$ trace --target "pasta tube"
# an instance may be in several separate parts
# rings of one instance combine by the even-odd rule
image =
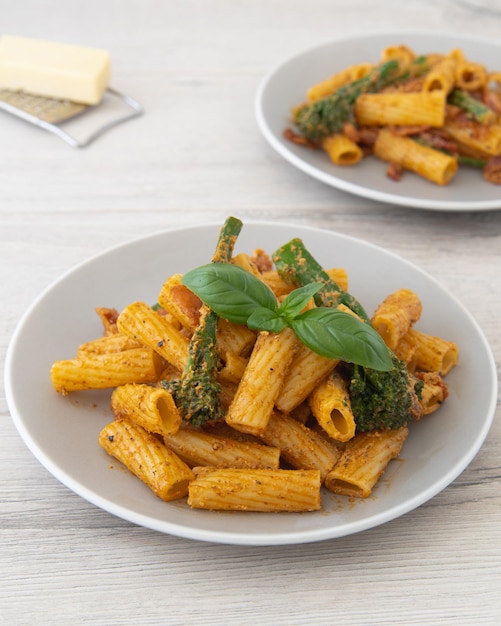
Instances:
[[[455,85],[456,68],[457,64],[456,60],[450,57],[447,57],[435,65],[424,78],[423,89],[425,91],[433,91],[438,90],[448,94],[451,92]]]
[[[415,359],[416,369],[428,372],[437,372],[444,377],[457,364],[459,357],[459,353],[457,344],[439,337],[424,333],[415,329],[410,329],[406,335],[407,340],[415,345]]]
[[[285,381],[275,405],[278,410],[288,414],[300,405],[327,375],[333,371],[338,364],[339,360],[327,358],[317,354],[301,343],[287,373]],[[359,316],[343,304],[338,304],[337,309],[357,317]],[[328,272],[329,278],[332,274]]]
[[[402,44],[398,44],[400,45],[387,46],[382,50],[381,57],[381,61],[383,62],[395,59],[404,64],[412,62],[416,57],[414,51],[407,46]]]
[[[278,469],[279,465],[280,449],[258,443],[239,441],[231,438],[190,429],[184,428],[173,434],[164,438],[165,444],[190,466],[202,466],[262,469]]]
[[[373,68],[373,65],[364,63],[348,67],[313,86],[307,91],[307,98],[309,102],[313,102],[331,94],[344,85],[355,80],[362,78]]]
[[[331,443],[309,428],[305,426],[290,416],[274,412],[271,417],[267,427],[260,437],[266,444],[280,449],[282,458],[293,467],[299,469],[319,469],[322,481],[338,460],[341,454],[341,449],[335,442]]]
[[[309,404],[312,412],[319,424],[332,439],[343,442],[350,440],[355,434],[356,424],[351,408],[350,400],[347,385],[338,372],[334,371],[331,375],[320,384],[312,393],[309,397]]]
[[[325,270],[331,280],[336,283],[341,291],[348,291],[348,274],[345,268],[330,268]]]
[[[251,352],[257,337],[257,333],[243,325],[235,324],[221,318],[218,320],[217,337],[217,347],[219,352],[223,354],[228,353],[245,356]]]
[[[254,260],[248,254],[244,253],[240,253],[233,256],[231,262],[235,265],[254,275],[257,278],[261,279],[261,274]]]
[[[193,471],[156,437],[141,427],[124,420],[116,420],[104,428],[99,435],[99,444],[112,456],[122,463],[141,480],[160,498],[165,501],[170,501],[182,498],[187,495],[189,482],[194,478]]]
[[[447,57],[457,62],[463,62],[465,61],[465,57],[463,51],[459,48],[454,48],[448,53]]]
[[[400,289],[388,296],[377,308],[372,317],[371,322],[376,331],[377,331],[391,350],[395,350],[400,340],[407,332],[413,324],[419,320],[422,312],[422,305],[420,299],[413,291],[406,289]]]
[[[217,379],[232,383],[238,384],[243,376],[249,360],[231,352],[226,352],[223,357],[224,365],[219,370]]]
[[[416,125],[424,125],[434,127],[440,127],[444,125],[446,91],[421,91],[405,93],[401,92],[379,93],[372,93],[361,94],[357,99],[355,105],[355,113],[357,121],[360,126]]]
[[[162,387],[155,387],[144,384],[129,384],[117,387],[113,392],[111,398],[111,408],[117,418],[126,418],[150,432],[165,436],[177,432],[182,422],[181,416],[170,393]]]
[[[294,333],[289,327],[278,334],[260,332],[246,369],[238,387],[236,394],[228,409],[226,417],[226,422],[237,430],[258,435],[265,430],[269,420],[289,366],[297,349],[298,341]]]
[[[202,304],[198,297],[182,284],[182,274],[174,274],[165,281],[158,296],[158,302],[162,308],[169,312],[186,329],[193,332],[200,322],[200,311]]]
[[[474,91],[482,89],[487,85],[487,72],[485,67],[481,64],[472,62],[467,60],[458,61],[455,75],[457,87],[469,91]]]
[[[285,413],[289,413],[302,403],[309,395],[313,390],[328,374],[334,370],[339,361],[328,358],[317,354],[303,344],[301,344],[289,367],[284,383],[276,400],[275,405],[278,410]]]
[[[346,444],[343,454],[325,480],[325,486],[331,492],[347,496],[365,498],[371,495],[373,488],[391,460],[399,455],[404,442],[408,434],[408,428],[405,426],[397,430],[379,431],[372,431],[358,434]]]
[[[123,351],[134,348],[140,348],[144,347],[141,342],[130,337],[119,333],[106,335],[80,345],[77,349],[77,357],[80,358],[85,357],[90,354],[104,354]]]
[[[189,346],[189,339],[178,330],[174,325],[143,302],[135,302],[127,306],[120,314],[117,321],[117,325],[121,333],[137,338],[145,345],[154,350],[178,370],[183,371],[188,360]]]
[[[356,143],[346,136],[341,134],[334,134],[323,139],[321,143],[322,147],[329,156],[333,163],[342,166],[349,166],[357,164],[363,157],[362,149]]]
[[[214,510],[226,510],[272,512],[290,512],[311,511],[320,509],[320,473],[316,470],[300,470],[232,469],[219,469],[203,467],[194,469],[196,477],[189,486],[188,504],[194,508]]]
[[[69,392],[90,389],[104,389],[135,382],[157,382],[161,368],[161,359],[148,347],[107,354],[90,354],[82,358],[57,361],[53,363],[50,373],[52,383],[56,391],[65,395]]]
[[[374,146],[374,154],[381,159],[388,162],[397,164],[406,169],[410,170],[439,185],[445,185],[453,178],[457,171],[458,166],[457,159],[453,157],[428,147],[421,145],[409,138],[397,136],[388,129],[382,129],[379,133]]]
[[[394,350],[395,354],[398,358],[406,363],[407,369],[412,374],[416,369],[416,344],[405,334],[399,341],[397,345]]]
[[[261,278],[273,292],[277,298],[287,295],[297,287],[295,285],[285,282],[276,270],[272,270],[261,273]],[[326,270],[326,272],[333,281],[338,285],[341,290],[348,291],[348,275],[346,269],[342,268],[331,268]]]
[[[464,152],[463,148],[473,150],[475,155],[489,157],[501,154],[501,124],[494,124],[486,125],[472,121],[469,122],[447,119],[444,126],[445,133],[458,143],[461,152]]]

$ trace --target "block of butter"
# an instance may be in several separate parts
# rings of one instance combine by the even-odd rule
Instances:
[[[19,90],[36,95],[68,100],[89,105],[97,104],[101,99],[108,85],[110,77],[110,55],[107,51],[94,48],[7,35],[0,37],[0,88],[11,90]]]

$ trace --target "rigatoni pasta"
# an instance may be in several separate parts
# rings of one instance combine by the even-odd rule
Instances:
[[[455,342],[448,341],[442,338],[425,333],[414,328],[410,328],[405,338],[414,345],[415,349],[414,356],[416,369],[428,372],[437,372],[444,376],[457,364],[459,358],[458,347]]]
[[[390,349],[395,350],[402,338],[415,323],[420,319],[422,311],[422,305],[420,300],[416,293],[408,289],[399,289],[386,297],[383,302],[379,305],[372,316],[371,321],[372,324],[382,337]]]
[[[427,53],[419,54],[402,43],[383,48],[379,62],[360,65],[364,68],[356,78],[351,65],[307,90],[306,102],[292,107],[292,128],[284,129],[284,138],[302,146],[325,151],[333,163],[340,166],[353,166],[370,156],[374,156],[388,164],[387,176],[397,182],[408,170],[435,184],[451,185],[461,165],[481,169],[483,179],[493,184],[500,184],[498,159],[501,155],[501,92],[498,68],[488,68],[474,59],[468,58],[458,47],[447,54]]]
[[[340,134],[336,134],[326,137],[322,142],[322,147],[336,165],[344,166],[346,165],[350,166],[359,162],[363,157],[363,152],[359,145],[345,135]]]
[[[64,395],[78,390],[110,388],[110,407],[114,418],[98,433],[98,444],[139,478],[160,498],[167,502],[184,499],[191,508],[265,512],[318,511],[327,492],[357,498],[367,498],[392,459],[399,455],[408,433],[407,425],[365,428],[352,402],[356,365],[343,359],[322,356],[302,342],[291,325],[278,330],[256,330],[220,317],[215,319],[207,304],[188,293],[181,274],[173,274],[160,288],[160,307],[140,301],[125,306],[121,313],[102,308],[97,312],[103,323],[103,336],[77,346],[76,358],[53,362],[50,375],[54,390]],[[355,313],[348,305],[348,272],[338,268],[321,275],[343,299],[332,307],[351,321],[368,325],[385,352],[388,346],[402,367],[404,391],[398,398],[402,405],[412,387],[412,406],[405,408],[405,423],[433,415],[449,397],[445,377],[459,360],[458,345],[444,338],[433,336],[416,328],[424,310],[418,294],[404,287],[387,295],[369,318],[359,307]],[[253,257],[241,254],[235,262],[247,280],[251,273],[260,285],[268,284],[270,298],[278,303],[295,290],[279,272],[276,256],[273,263],[260,248]],[[206,410],[206,405],[186,407],[186,380],[208,389],[217,400],[211,417],[198,422],[192,418]],[[194,347],[208,318],[212,317],[214,335],[197,362]],[[306,285],[308,295],[295,306],[308,314],[320,307]],[[208,351],[214,356],[214,380],[201,377],[208,375]]]
[[[355,104],[355,115],[357,122],[360,126],[391,126],[422,125],[437,128],[443,127],[445,116],[445,106],[446,92],[441,90],[404,93],[396,92],[369,94],[361,94]]]
[[[267,444],[280,449],[282,458],[295,469],[315,469],[319,471],[323,481],[328,472],[339,458],[341,451],[336,442],[325,440],[314,431],[290,416],[275,411],[270,418],[267,429],[261,434],[260,439]]]
[[[144,302],[135,302],[127,306],[120,314],[117,321],[117,325],[121,333],[137,339],[164,358],[168,362],[179,370],[183,370],[188,359],[189,345],[189,340],[175,325]]]
[[[407,137],[400,136],[387,129],[382,129],[378,134],[374,147],[374,155],[383,160],[401,167],[406,170],[410,170],[439,185],[445,185],[449,183],[456,173],[458,166],[457,159],[450,155],[420,144]]]
[[[193,469],[196,477],[189,485],[188,503],[191,507],[200,509],[268,512],[298,512],[319,510],[321,505],[320,486],[320,473],[316,470],[288,470],[284,469],[270,470],[248,469],[244,470],[232,468],[215,469],[205,467]]]
[[[335,369],[334,372],[312,391],[309,397],[309,404],[313,415],[316,419],[321,427],[333,440],[344,442],[348,441],[354,437],[356,429],[355,418],[351,409],[350,400],[347,381]]]
[[[193,480],[194,476],[191,469],[157,438],[143,428],[126,420],[115,420],[106,426],[99,434],[99,442],[106,452],[124,464],[129,470],[150,487],[155,494],[163,500],[168,501],[179,499],[187,495],[189,483]]]
[[[111,408],[117,418],[125,418],[143,427],[150,432],[164,436],[176,433],[181,425],[182,419],[179,411],[171,394],[161,387],[156,387],[145,384],[128,384],[115,387],[111,397]]]
[[[373,487],[387,468],[389,461],[399,455],[408,433],[408,427],[403,427],[397,430],[367,432],[358,434],[347,443],[340,459],[326,477],[325,485],[328,490],[346,496],[366,498],[372,493]]]
[[[298,342],[291,329],[285,329],[280,334],[276,334],[264,332],[259,335],[241,381],[238,387],[235,397],[230,405],[225,419],[227,424],[240,431],[256,435],[262,434],[266,429],[289,366],[298,347]]]
[[[239,441],[233,438],[189,428],[185,428],[165,437],[163,442],[191,467],[200,466],[223,467],[230,468],[279,469],[280,453],[279,448],[251,441]]]
[[[103,354],[90,354],[67,360],[56,361],[52,366],[50,373],[51,380],[55,390],[64,394],[74,391],[90,389],[106,389],[129,383],[141,382],[148,383],[158,382],[161,369],[161,360],[155,352],[148,347],[144,347]]]

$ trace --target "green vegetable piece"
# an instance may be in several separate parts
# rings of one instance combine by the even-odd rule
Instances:
[[[397,429],[405,425],[411,417],[413,405],[418,398],[423,385],[422,381],[412,380],[408,373],[405,363],[392,354],[393,369],[389,371],[377,371],[367,368],[354,365],[349,388],[350,401],[358,432],[377,430]]]
[[[165,381],[161,384],[173,393],[176,403],[185,419],[195,426],[199,426],[209,420],[216,420],[223,417],[223,413],[219,398],[220,386],[217,380],[217,368],[219,360],[216,343],[216,334],[218,322],[218,315],[212,310],[203,312],[199,325],[195,330],[190,341],[189,356],[185,370],[179,381]],[[235,242],[242,227],[242,222],[236,218],[229,217],[220,231],[216,249],[213,259],[213,267],[230,262]]]
[[[469,166],[475,168],[482,169],[487,164],[487,160],[479,158],[470,157],[465,155],[454,153],[452,151],[437,147],[428,141],[424,140],[421,136],[417,135],[411,138],[418,144],[426,146],[443,153],[456,157],[459,165]]]
[[[315,282],[321,283],[322,287],[315,296],[316,305],[331,306],[337,306],[342,303],[355,313],[366,322],[370,321],[368,316],[362,305],[350,294],[341,289],[328,275],[307,249],[301,239],[296,237],[273,253],[272,257],[278,271],[284,280],[290,284],[303,285]]]
[[[376,92],[395,78],[399,68],[397,60],[391,60],[374,68],[365,77],[347,84],[337,90],[332,94],[310,104],[303,105],[296,110],[294,120],[303,135],[313,141],[318,141],[331,134],[341,132],[345,122],[352,121],[354,117],[353,109],[356,99],[363,93]]]
[[[166,381],[161,384],[173,393],[177,405],[182,413],[183,419],[187,420],[194,426],[199,426],[210,420],[216,420],[223,417],[222,408],[219,399],[221,388],[216,379],[218,360],[218,355],[215,341],[218,318],[212,311],[206,311],[202,316],[198,327],[194,332],[190,342],[188,363],[180,380],[176,381]]]
[[[459,107],[470,114],[476,120],[482,123],[488,124],[495,121],[496,115],[494,111],[467,92],[459,89],[455,89],[448,95],[448,101],[449,103]]]
[[[463,155],[458,155],[458,164],[468,166],[480,169],[484,168],[487,163],[487,159],[481,159],[467,156]]]

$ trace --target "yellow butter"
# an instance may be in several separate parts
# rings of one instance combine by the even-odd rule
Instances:
[[[106,50],[27,38],[5,35],[0,38],[0,88],[12,90],[21,90],[31,94],[69,100],[86,104],[97,104],[101,99],[110,79],[110,54]]]

